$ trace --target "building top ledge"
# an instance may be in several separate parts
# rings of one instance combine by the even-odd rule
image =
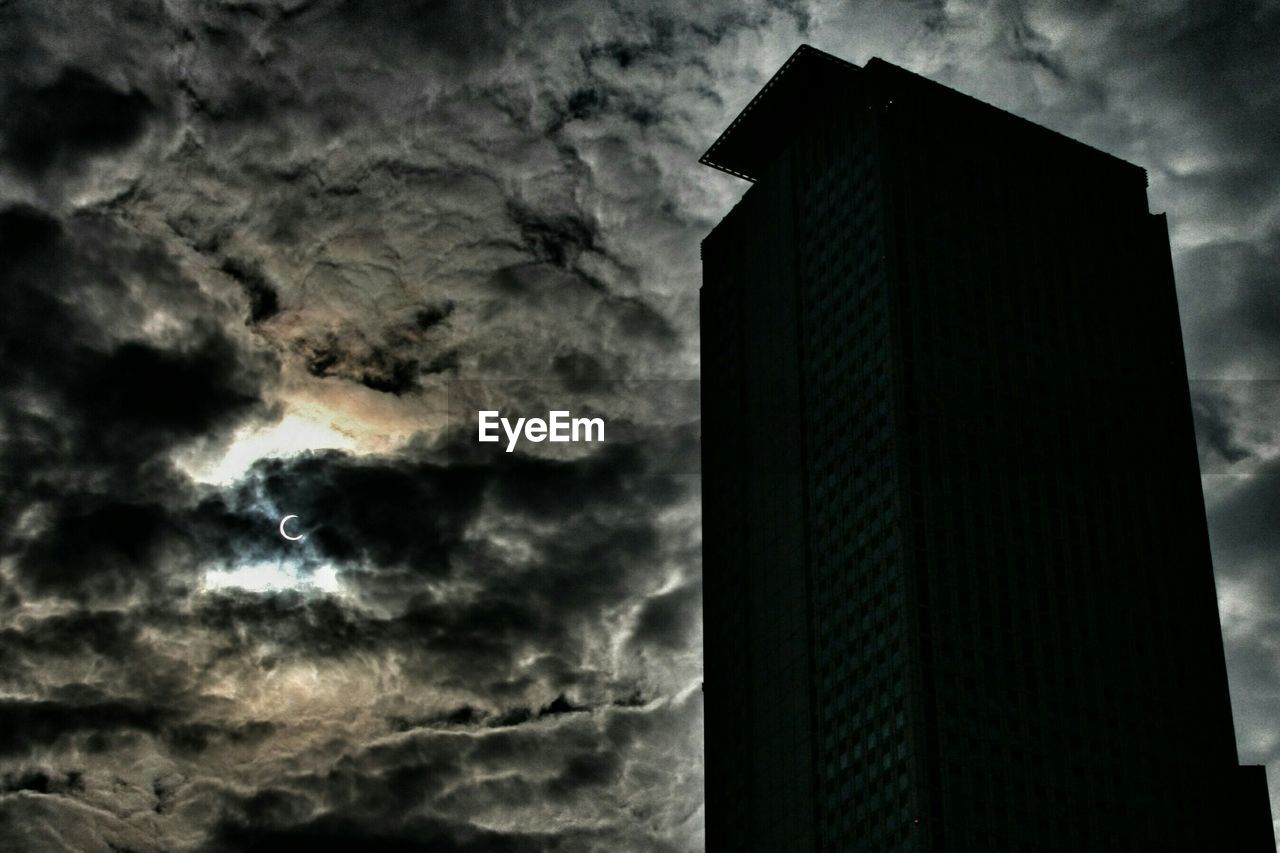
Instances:
[[[858,66],[802,43],[702,156],[698,162],[753,182],[791,139],[799,123],[837,93],[844,84],[860,71]]]

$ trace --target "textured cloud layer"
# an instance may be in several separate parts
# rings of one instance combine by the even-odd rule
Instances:
[[[0,757],[0,839],[17,850],[265,849],[694,851],[702,848],[700,584],[696,425],[673,415],[669,384],[593,385],[607,379],[684,380],[696,376],[697,243],[744,187],[696,165],[697,156],[802,39],[858,62],[877,54],[1149,167],[1154,208],[1169,210],[1207,482],[1242,759],[1280,766],[1277,529],[1276,354],[1277,90],[1270,70],[1280,21],[1274,8],[1168,3],[1140,10],[1088,4],[426,2],[0,3]],[[600,453],[477,456],[460,449],[450,399],[467,382],[615,389],[633,430]],[[295,546],[274,533],[282,513],[298,513],[307,537]]]

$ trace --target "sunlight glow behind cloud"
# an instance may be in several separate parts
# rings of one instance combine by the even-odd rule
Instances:
[[[357,440],[339,429],[335,423],[322,421],[312,413],[292,412],[276,423],[265,427],[252,425],[241,428],[220,458],[199,459],[190,454],[177,459],[178,466],[196,482],[221,486],[228,485],[242,478],[252,465],[260,459],[289,457],[306,451],[333,449],[350,451],[357,449]]]
[[[228,569],[211,569],[205,574],[204,589],[210,591],[232,588],[253,592],[263,592],[293,589],[313,590],[326,593],[338,593],[342,591],[334,566],[326,565],[309,574],[284,561],[248,563]]]

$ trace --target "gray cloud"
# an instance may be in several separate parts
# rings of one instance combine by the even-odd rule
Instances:
[[[1139,10],[1096,4],[579,3],[325,2],[140,5],[0,4],[0,486],[0,673],[0,838],[16,848],[106,850],[305,848],[686,851],[702,848],[697,487],[670,462],[693,448],[662,394],[618,384],[638,439],[578,458],[473,456],[451,445],[448,396],[460,380],[535,379],[576,392],[605,380],[696,376],[698,241],[744,189],[696,164],[697,156],[802,39],[858,62],[878,54],[1149,167],[1155,206],[1170,210],[1191,371],[1200,378],[1272,378],[1276,141],[1275,11],[1261,5],[1229,14],[1191,3]],[[1262,387],[1228,383],[1196,387],[1243,758],[1276,762],[1275,531],[1270,519],[1274,408]],[[192,469],[299,419],[348,443],[247,462],[224,479],[195,477]],[[209,579],[234,571],[293,573],[295,589],[215,588]],[[306,523],[307,539],[295,547],[272,532],[283,511]],[[315,588],[328,571],[342,591]]]

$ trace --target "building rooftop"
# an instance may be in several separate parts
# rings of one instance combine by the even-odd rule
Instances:
[[[946,99],[962,99],[1010,123],[1007,127],[1036,136],[1044,142],[1095,158],[1147,183],[1145,170],[1122,159],[878,58],[871,58],[863,68],[803,43],[753,98],[699,160],[703,164],[753,182],[759,178],[767,166],[782,152],[808,116],[813,115],[860,75],[867,74],[879,80],[894,80],[917,91]]]
[[[854,65],[803,43],[753,98],[699,160],[699,162],[749,181],[755,181],[767,165],[777,156],[790,140],[798,124],[832,97],[862,69]]]

